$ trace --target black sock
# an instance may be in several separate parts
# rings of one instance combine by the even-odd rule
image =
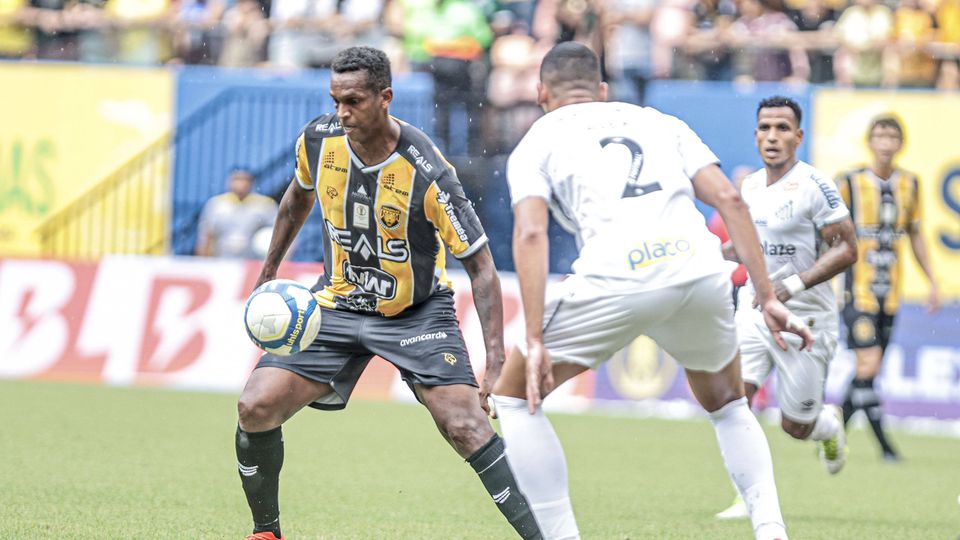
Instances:
[[[533,514],[525,497],[519,489],[514,475],[507,462],[503,440],[496,433],[486,444],[469,457],[467,461],[477,473],[481,481],[496,503],[498,508],[523,539],[541,539],[542,535],[536,522]]]
[[[279,477],[284,455],[281,426],[265,432],[249,433],[244,431],[238,427],[236,434],[236,450],[239,472],[243,488],[254,520],[254,532],[269,531],[279,538],[281,535],[279,519],[279,503],[278,499]]]
[[[890,444],[888,440],[882,425],[882,404],[874,388],[874,378],[856,379],[852,382],[852,393],[851,397],[854,406],[864,410],[877,440],[881,447],[882,452],[886,455],[896,455],[896,453]]]
[[[854,388],[854,382],[852,381],[848,384],[847,388],[842,406],[843,421],[844,429],[846,427],[852,417],[858,409],[853,403],[852,399]]]

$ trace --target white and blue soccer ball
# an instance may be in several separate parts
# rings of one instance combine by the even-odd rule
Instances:
[[[293,280],[277,279],[263,284],[252,293],[246,304],[244,316],[246,331],[251,340],[262,350],[276,355],[285,356],[295,354],[308,347],[314,340],[319,332],[321,320],[321,310],[313,294],[307,287]]]

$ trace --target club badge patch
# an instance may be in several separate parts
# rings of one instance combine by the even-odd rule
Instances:
[[[399,225],[401,215],[401,211],[395,207],[387,206],[382,206],[379,210],[379,217],[380,221],[385,228],[391,230],[396,229]]]

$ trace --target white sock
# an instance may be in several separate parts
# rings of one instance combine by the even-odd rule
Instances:
[[[808,439],[816,441],[828,440],[834,438],[842,427],[840,420],[834,415],[828,407],[823,407],[816,419],[814,427]]]
[[[755,535],[759,538],[786,537],[773,472],[772,459],[767,441],[759,423],[748,407],[746,398],[740,398],[711,413],[710,417],[715,429],[722,456],[726,467],[732,479],[743,497],[749,511]],[[783,532],[778,535],[770,535],[771,530]]]
[[[527,410],[527,400],[509,397],[491,395],[497,411],[506,448],[506,455],[519,487],[528,501],[545,540],[579,540],[580,536],[569,497],[567,465],[561,444],[551,424],[540,407],[533,416]]]

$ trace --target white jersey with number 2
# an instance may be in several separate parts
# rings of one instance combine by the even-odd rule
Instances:
[[[605,279],[611,287],[641,291],[671,286],[729,270],[722,257],[718,238],[707,230],[703,215],[696,209],[691,178],[703,167],[719,162],[716,156],[684,122],[654,109],[616,102],[593,102],[563,106],[543,116],[531,128],[508,159],[507,177],[513,205],[530,196],[546,199],[556,220],[578,238],[579,256],[572,266],[575,274]]]

